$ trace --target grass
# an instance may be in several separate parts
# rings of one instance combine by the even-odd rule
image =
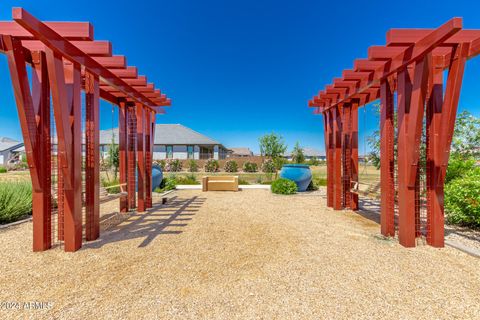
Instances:
[[[102,183],[102,185],[106,190],[109,194],[117,194],[121,192],[121,189],[119,185],[120,183],[118,179],[109,180],[105,179],[103,179],[101,183]]]
[[[0,224],[10,223],[18,220],[32,212],[32,185],[28,182],[25,181],[21,182],[0,182]]]

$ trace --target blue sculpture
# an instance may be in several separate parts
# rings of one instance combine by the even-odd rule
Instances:
[[[152,191],[155,191],[156,188],[159,187],[163,179],[163,173],[162,168],[158,165],[153,164],[152,167]],[[136,191],[138,191],[138,177],[137,173],[139,172],[136,172],[136,178],[135,185]]]
[[[159,187],[163,179],[163,175],[162,168],[158,165],[154,165],[156,164],[152,165],[152,191],[153,191],[158,187]]]
[[[312,179],[312,174],[310,169],[308,165],[300,164],[286,164],[285,166],[284,164],[280,173],[280,177],[293,181],[297,184],[297,188],[300,193],[306,191]]]

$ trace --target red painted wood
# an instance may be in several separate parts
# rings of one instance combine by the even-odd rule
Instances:
[[[154,107],[158,105],[150,99],[146,97],[141,93],[135,90],[123,80],[114,75],[112,72],[102,65],[102,63],[112,63],[111,68],[117,67],[122,68],[126,68],[125,60],[121,57],[91,57],[85,54],[66,39],[43,23],[21,8],[13,8],[12,13],[13,19],[36,38],[44,43],[47,47],[58,55],[66,58],[70,61],[77,63],[85,67],[92,73],[100,77],[105,82],[123,92],[130,98],[143,104],[150,107]]]
[[[128,183],[128,201],[129,209],[136,209],[136,166],[137,134],[137,130],[136,113],[134,105],[127,105],[128,125],[127,129],[128,139],[127,146],[128,150],[127,157]]]
[[[33,226],[33,251],[43,251],[51,248],[52,236],[52,223],[51,219],[52,215],[51,190],[51,150],[50,127],[50,92],[45,54],[42,52],[32,52],[32,95],[35,112],[37,119],[37,150],[36,154],[39,165],[38,171],[42,190],[40,191],[33,190],[32,196]]]
[[[152,207],[152,154],[151,133],[151,128],[152,130],[151,121],[151,113],[149,110],[145,110],[145,206],[147,209]]]
[[[439,142],[439,138],[441,134],[441,122],[443,99],[443,69],[436,69],[431,66],[430,80],[431,90],[427,106],[426,117],[426,131],[427,135],[426,139],[427,183],[427,243],[432,246],[437,247],[444,247],[444,188],[443,183],[437,184],[443,168],[439,162],[434,156],[439,153],[435,150],[440,147]]]
[[[381,175],[381,233],[385,236],[389,236],[393,237],[395,235],[394,212],[394,191],[394,120],[393,116],[394,112],[393,101],[393,93],[388,81],[384,80],[381,84],[381,121],[380,125],[381,131],[380,147]]]
[[[341,116],[341,112],[339,107],[337,107],[332,110],[333,118],[333,180],[333,210],[342,210],[342,168],[341,164],[342,152],[342,141],[341,135],[342,129]]]
[[[85,75],[85,81],[86,125],[85,131],[86,141],[86,167],[85,171],[86,181],[86,241],[96,240],[100,234],[99,218],[100,204],[100,195],[99,191],[100,185],[100,174],[99,165],[100,161],[99,148],[99,78],[88,72]]]
[[[351,123],[350,142],[351,152],[350,156],[351,166],[351,175],[350,179],[353,183],[358,181],[358,172],[359,174],[358,167],[358,101],[354,100],[351,106]],[[358,194],[354,193],[351,193],[351,199],[350,208],[353,210],[359,210]]]
[[[333,207],[333,193],[332,168],[333,162],[331,149],[332,145],[331,138],[332,140],[331,127],[332,125],[330,112],[326,112],[324,115],[324,131],[325,149],[326,155],[327,177],[327,207]]]
[[[139,212],[144,212],[146,208],[145,203],[145,178],[146,180],[145,171],[145,110],[142,104],[136,104],[137,131],[137,176],[138,180],[137,197],[138,201],[137,210]]]
[[[128,119],[126,101],[120,101],[119,104],[119,180],[120,184],[127,184],[127,178],[128,174],[127,165],[127,117]],[[121,196],[119,202],[120,200],[120,212],[127,212],[129,208],[128,203],[128,196]],[[127,186],[121,186],[121,192],[127,192]]]

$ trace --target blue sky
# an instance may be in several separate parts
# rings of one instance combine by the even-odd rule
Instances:
[[[247,146],[258,152],[258,137],[266,133],[275,132],[283,135],[290,149],[297,140],[303,145],[323,150],[323,119],[313,115],[307,105],[308,99],[339,75],[343,69],[352,67],[353,60],[358,57],[366,57],[368,46],[385,44],[385,32],[391,28],[430,28],[437,27],[454,16],[464,17],[464,28],[480,28],[480,2],[456,0],[453,7],[451,1],[332,1],[328,2],[303,0],[293,1],[253,0],[231,1],[224,0],[116,1],[19,1],[1,0],[0,5],[0,20],[11,20],[11,6],[21,6],[43,21],[90,21],[95,26],[95,39],[112,41],[114,53],[126,55],[128,63],[135,66],[174,100],[166,115],[157,117],[157,123],[181,123],[220,141],[228,147]],[[0,57],[0,135],[22,139],[5,57]],[[480,86],[480,58],[468,61],[459,109],[467,109],[479,116],[478,105]],[[368,112],[363,122],[363,111],[360,115],[360,153],[364,150],[363,140],[378,124],[372,112]],[[101,103],[101,129],[112,127],[112,109],[108,103]]]

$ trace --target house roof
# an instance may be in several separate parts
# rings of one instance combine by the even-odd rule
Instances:
[[[23,142],[21,142],[11,139],[7,137],[0,137],[0,151],[3,151],[8,150],[13,148],[18,147],[23,145]]]
[[[253,154],[251,150],[249,148],[245,147],[241,147],[239,148],[229,148],[232,152],[233,154],[240,155],[244,155],[249,156]]]
[[[313,148],[307,147],[301,149],[303,149],[304,156],[309,157],[324,157],[325,155],[325,153]],[[293,151],[291,151],[287,153],[283,156],[289,157],[292,155]]]
[[[180,124],[156,124],[155,133],[154,144],[159,145],[187,145],[191,144],[200,145],[221,145],[221,143]],[[100,131],[100,145],[109,145],[112,141],[112,129]],[[118,145],[118,128],[114,128],[113,131],[115,141]]]

